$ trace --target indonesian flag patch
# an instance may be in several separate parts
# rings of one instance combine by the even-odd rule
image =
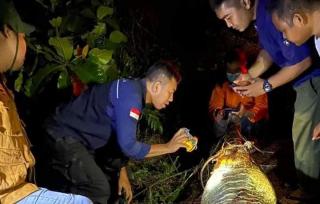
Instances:
[[[139,119],[141,113],[139,109],[135,108],[131,108],[130,112],[129,116],[130,114],[130,117],[135,118],[133,119],[139,120]]]

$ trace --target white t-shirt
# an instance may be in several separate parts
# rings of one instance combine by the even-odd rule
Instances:
[[[315,46],[317,50],[319,57],[320,55],[320,37],[316,37],[314,38],[315,44]]]

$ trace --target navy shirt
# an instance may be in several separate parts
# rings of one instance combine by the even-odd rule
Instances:
[[[266,50],[272,58],[273,62],[277,64],[280,68],[293,65],[298,63],[310,56],[310,49],[308,45],[304,44],[299,47],[291,43],[284,39],[282,33],[277,30],[272,21],[272,17],[267,11],[266,7],[269,0],[259,0],[258,2],[256,22],[255,26],[258,33],[259,39],[260,44],[262,48]],[[318,68],[310,67],[306,72],[302,74],[294,80],[294,85],[297,86],[309,79],[315,76],[320,76],[320,69]]]
[[[108,141],[112,132],[115,133],[117,140],[122,152],[127,156],[136,159],[143,159],[149,152],[151,146],[140,142],[136,140],[137,124],[144,106],[146,90],[144,80],[137,80],[119,79],[108,84],[96,85],[90,88],[74,100],[64,105],[57,108],[55,114],[47,121],[46,128],[48,133],[55,138],[60,137],[71,137],[76,139],[83,143],[88,149],[96,149],[105,145]]]
[[[149,153],[151,146],[147,144],[136,141],[137,124],[143,108],[146,92],[145,81],[143,80],[138,81],[134,80],[121,79],[114,82],[111,87],[110,98],[111,104],[107,108],[106,116],[112,119],[112,128],[115,132],[117,136],[117,140],[122,150],[127,156],[132,157],[138,159],[142,159]]]

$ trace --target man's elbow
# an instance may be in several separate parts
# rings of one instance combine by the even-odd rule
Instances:
[[[134,144],[130,144],[130,145],[121,146],[122,151],[124,154],[126,156],[132,159],[139,160],[143,160],[148,152],[149,151],[145,148],[141,147],[141,145]]]
[[[309,68],[309,66],[310,68],[312,64],[312,60],[311,57],[308,57],[306,58],[302,61],[299,63],[298,64],[298,65],[300,68],[302,72]]]

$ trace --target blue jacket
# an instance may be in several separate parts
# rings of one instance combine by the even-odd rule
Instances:
[[[259,39],[260,44],[262,48],[266,50],[272,58],[273,62],[277,64],[281,68],[293,65],[298,63],[305,59],[311,55],[311,50],[308,44],[306,43],[298,47],[292,43],[291,43],[284,39],[282,33],[277,30],[272,21],[272,17],[267,11],[266,7],[270,0],[259,0],[257,8],[257,14],[255,26],[258,33]],[[298,86],[305,81],[317,76],[320,76],[320,68],[313,65],[295,79],[294,84],[296,86]]]
[[[55,114],[46,122],[46,129],[49,134],[54,137],[72,137],[78,140],[88,148],[94,150],[105,145],[108,141],[112,133],[116,134],[117,141],[123,153],[127,156],[136,159],[142,159],[147,155],[150,150],[150,145],[138,142],[136,138],[137,124],[144,106],[146,91],[145,80],[136,80],[120,79],[106,84],[94,85],[74,100],[57,108]]]

